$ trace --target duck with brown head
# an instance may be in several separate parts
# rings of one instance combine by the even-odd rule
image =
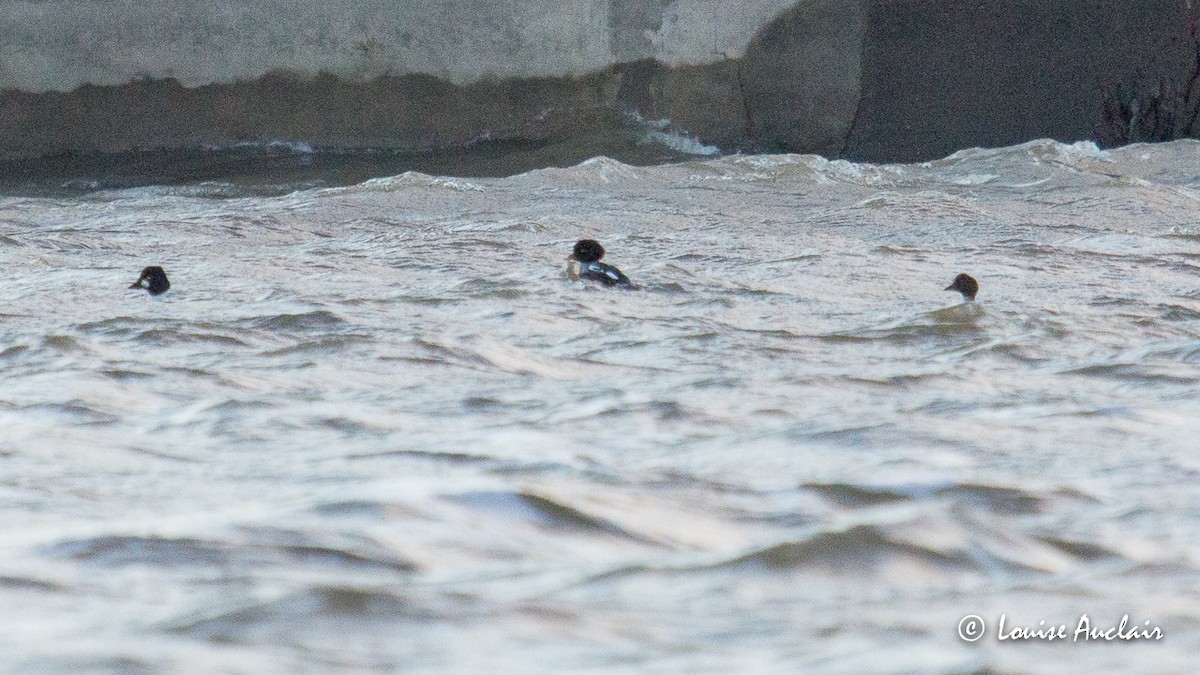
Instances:
[[[951,285],[945,288],[946,291],[959,291],[966,302],[974,301],[979,288],[978,282],[971,276],[967,274],[958,274]]]

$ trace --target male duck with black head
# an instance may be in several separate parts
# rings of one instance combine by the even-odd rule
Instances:
[[[159,296],[167,292],[170,287],[170,283],[164,270],[161,266],[147,266],[142,271],[140,276],[134,283],[129,286],[130,289],[144,289],[152,296]]]
[[[571,280],[585,280],[597,282],[609,287],[635,288],[629,278],[614,266],[599,262],[605,254],[605,250],[599,242],[591,239],[584,239],[576,242],[572,254],[568,257],[567,274]]]

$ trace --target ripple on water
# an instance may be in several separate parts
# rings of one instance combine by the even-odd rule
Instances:
[[[72,418],[75,423],[87,425],[111,425],[120,422],[121,416],[99,410],[78,398],[64,402],[46,403],[40,403],[22,407],[21,410],[32,412],[46,412]]]
[[[345,321],[334,313],[326,310],[318,310],[299,314],[287,313],[269,316],[259,317],[249,320],[249,324],[260,329],[275,331],[308,331],[336,329],[347,325]]]
[[[389,430],[364,421],[352,419],[344,416],[336,416],[332,417],[318,417],[313,420],[316,425],[337,431],[349,437],[358,436],[386,436]]]
[[[90,334],[103,335],[114,335],[119,336],[135,334],[145,328],[147,322],[143,318],[120,316],[97,321],[93,321],[81,323],[76,326],[80,331]]]
[[[74,656],[62,654],[57,654],[49,658],[34,660],[24,663],[17,662],[11,672],[20,673],[42,672],[47,673],[87,673],[97,675],[154,675],[162,672],[162,664],[155,664],[150,660],[128,655],[108,656],[100,654],[90,654],[86,656]]]
[[[980,305],[973,303],[964,303],[938,310],[892,324],[873,328],[864,328],[825,334],[816,336],[823,341],[834,343],[848,343],[881,342],[908,345],[928,343],[952,343],[956,347],[981,344],[988,339],[987,327],[982,321],[987,315]]]
[[[119,381],[131,381],[151,379],[155,377],[154,373],[123,369],[103,369],[98,372],[106,377]]]
[[[400,667],[397,658],[404,656],[406,649],[416,651],[416,646],[397,649],[396,635],[438,620],[463,620],[470,614],[454,605],[466,602],[461,594],[455,601],[430,602],[407,589],[403,591],[346,585],[319,584],[264,601],[248,599],[194,614],[165,625],[169,632],[208,642],[251,645],[287,643],[314,646],[328,651],[323,658],[326,669],[340,664],[345,668],[394,671]],[[371,659],[380,652],[369,645],[392,645],[381,655],[384,660],[374,664]],[[415,652],[412,658],[402,658],[407,665],[415,662]],[[347,643],[347,634],[355,637]]]
[[[347,454],[347,458],[353,460],[359,460],[394,457],[420,459],[438,463],[481,463],[497,461],[494,457],[483,455],[458,452],[430,451],[421,450],[402,449],[377,452]]]
[[[1193,308],[1176,305],[1166,304],[1167,305],[1160,304],[1155,306],[1155,311],[1159,312],[1159,319],[1163,321],[1176,322],[1195,322],[1200,321],[1200,312]]]
[[[91,353],[91,349],[77,338],[65,335],[49,335],[44,338],[42,342],[44,348],[55,351],[72,354],[86,354]]]
[[[144,345],[156,347],[162,347],[179,344],[210,344],[229,347],[236,347],[249,346],[246,342],[236,337],[222,334],[172,328],[155,328],[144,330],[134,336],[133,340]]]
[[[1174,384],[1179,385],[1194,384],[1200,377],[1200,373],[1180,372],[1178,363],[1157,365],[1153,364],[1118,362],[1116,363],[1104,363],[1078,367],[1060,371],[1061,375],[1071,375],[1094,378],[1110,379],[1124,384],[1143,385]]]
[[[412,357],[399,357],[408,360],[435,364],[450,365],[480,370],[496,371],[519,375],[531,375],[553,379],[564,379],[574,377],[580,372],[579,366],[571,361],[536,355],[532,352],[495,339],[481,337],[461,342],[441,341],[419,338],[412,343],[423,350],[424,355]]]
[[[631,531],[609,520],[588,514],[581,510],[552,499],[528,492],[484,491],[464,493],[447,497],[447,499],[490,515],[529,523],[542,527],[576,532],[582,534],[604,534],[642,543],[659,543],[653,539]]]
[[[61,542],[44,548],[41,553],[58,558],[65,558],[107,567],[145,566],[160,567],[216,567],[238,569],[253,569],[268,565],[286,568],[324,566],[346,569],[374,569],[395,572],[413,572],[417,566],[372,542],[360,539],[351,543],[332,544],[311,536],[286,534],[268,530],[251,530],[234,539],[209,539],[114,535]]]
[[[531,292],[512,280],[480,279],[471,279],[460,285],[456,291],[468,297],[479,299],[516,300],[531,295]]]
[[[912,495],[906,492],[882,487],[864,486],[845,483],[805,483],[800,487],[815,492],[826,499],[844,507],[855,508],[870,507],[882,505],[888,505],[912,499]]]
[[[1075,546],[1073,541],[1014,533],[1011,528],[997,527],[996,515],[1008,517],[1028,515],[1023,506],[1015,513],[1004,510],[982,517],[961,514],[952,504],[943,504],[915,519],[897,521],[889,516],[884,523],[860,523],[845,528],[819,531],[804,539],[763,545],[736,557],[701,569],[800,573],[815,574],[844,579],[884,578],[893,586],[938,585],[950,574],[958,578],[984,578],[997,573],[1045,575],[1070,569],[1097,560],[1123,557],[1100,544]],[[851,495],[854,500],[864,498],[884,504],[898,495],[862,494]],[[970,491],[980,486],[963,486]]]
[[[429,517],[421,511],[409,505],[399,502],[387,502],[362,499],[364,500],[349,500],[323,503],[313,507],[312,512],[323,516],[343,518],[362,518],[381,521],[403,519],[428,519]]]
[[[14,358],[23,354],[29,351],[29,345],[15,345],[7,348],[0,352],[0,360],[4,360]]]
[[[0,589],[16,591],[61,592],[68,589],[58,584],[43,580],[30,577],[7,575],[0,575]]]
[[[333,353],[340,352],[358,345],[369,344],[374,341],[371,336],[359,334],[345,334],[339,335],[325,336],[319,339],[300,342],[296,344],[281,348],[262,352],[261,355],[265,357],[274,357],[314,353]]]
[[[980,562],[965,550],[943,550],[898,539],[889,535],[883,528],[864,524],[837,531],[817,533],[805,540],[775,544],[748,553],[721,564],[720,568],[759,568],[771,571],[818,571],[830,573],[844,573],[849,570],[857,574],[878,574],[885,566],[901,566],[924,570],[928,574],[975,572],[983,571]]]
[[[845,483],[806,483],[801,486],[840,506],[850,508],[866,508],[909,501],[936,500],[980,508],[994,514],[1015,516],[1034,515],[1048,511],[1054,502],[1095,503],[1095,498],[1075,490],[1060,489],[1047,493],[1016,487],[975,483],[933,484],[864,485]]]
[[[1128,560],[1125,556],[1110,548],[1091,542],[1063,538],[1055,535],[1034,536],[1036,540],[1053,548],[1072,558],[1088,563],[1107,562],[1122,560]]]

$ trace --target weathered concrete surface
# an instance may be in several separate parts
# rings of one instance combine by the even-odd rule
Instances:
[[[742,63],[744,103],[749,121],[748,135],[758,147],[773,151],[812,152],[832,156],[843,155],[860,100],[868,3],[843,0],[814,0],[797,5],[779,17],[757,35]]]
[[[1136,77],[1152,85],[1167,77],[1186,77],[1191,66],[1192,42],[1188,29],[1197,16],[1192,0],[993,0],[985,2],[913,0],[869,3],[865,25],[861,111],[844,153],[860,159],[899,161],[931,159],[971,146],[1003,146],[1036,138],[1089,139],[1098,120],[1104,88]]]
[[[796,0],[325,0],[321,2],[253,0],[0,0],[0,88],[32,92],[69,91],[84,84],[119,85],[140,78],[174,78],[187,87],[253,80],[276,70],[313,74],[325,72],[358,82],[380,76],[431,75],[462,86],[481,79],[579,76],[603,70],[613,64],[652,58],[671,65],[706,63],[740,55],[755,33]]]
[[[1089,137],[1100,113],[1103,88],[1136,77],[1149,81],[1187,75],[1192,41],[1187,29],[1197,15],[1189,0],[629,0],[330,0],[324,3],[168,0],[151,6],[126,0],[0,0],[0,159],[152,147],[182,147],[252,140],[301,140],[316,145],[416,150],[461,147],[481,139],[550,142],[600,132],[623,112],[671,119],[675,127],[728,150],[786,150],[881,161],[930,159],[965,147],[1003,145],[1039,137],[1073,140]]]

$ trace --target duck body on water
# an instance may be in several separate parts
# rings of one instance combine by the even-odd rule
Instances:
[[[568,256],[567,275],[573,281],[583,280],[596,282],[608,287],[636,288],[627,276],[614,266],[600,262],[605,254],[605,249],[597,240],[583,239],[575,244],[572,254]],[[152,296],[159,296],[169,291],[171,284],[162,266],[146,266],[142,271],[137,280],[127,288],[145,290]],[[960,292],[965,302],[974,302],[980,286],[976,279],[966,273],[961,273],[943,290]]]
[[[170,283],[164,269],[160,266],[147,266],[142,271],[138,279],[128,287],[131,289],[143,289],[153,296],[158,296],[167,292],[170,287]]]
[[[605,250],[599,242],[591,239],[585,239],[577,242],[571,255],[567,257],[568,262],[567,273],[572,280],[584,280],[597,282],[606,286],[615,287],[633,288],[633,284],[627,276],[614,266],[600,262],[605,254]]]
[[[957,275],[952,284],[945,288],[946,291],[958,291],[966,302],[974,302],[979,289],[979,285],[976,279],[966,273],[962,273]]]

